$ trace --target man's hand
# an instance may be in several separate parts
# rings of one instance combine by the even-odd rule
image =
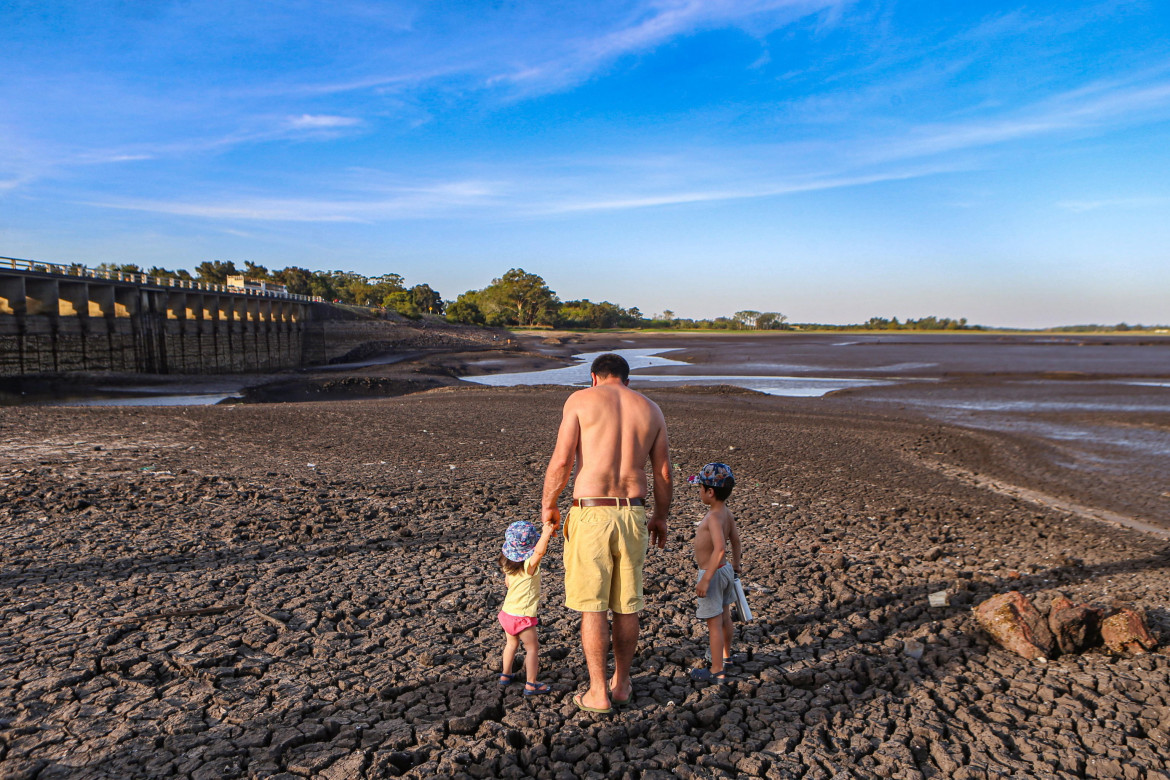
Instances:
[[[661,549],[665,548],[667,536],[667,525],[665,516],[660,517],[657,513],[647,522],[647,528],[649,532],[650,542]]]
[[[561,515],[558,508],[555,506],[551,508],[546,508],[542,510],[542,524],[551,525],[555,531],[560,528],[561,522]]]
[[[696,592],[699,598],[704,598],[706,595],[709,587],[709,583],[705,581],[700,581],[696,586]]]

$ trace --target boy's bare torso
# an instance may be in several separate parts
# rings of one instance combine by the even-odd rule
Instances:
[[[734,522],[731,512],[725,507],[718,509],[710,509],[697,528],[694,539],[694,553],[697,566],[701,569],[706,569],[714,550],[713,534],[719,534],[723,540],[725,549],[729,549],[729,543]]]
[[[623,386],[602,385],[576,392],[571,399],[571,409],[580,427],[576,457],[577,471],[573,493],[574,497],[647,497],[645,463],[658,437],[664,435],[665,426],[661,411],[654,403],[640,394]]]

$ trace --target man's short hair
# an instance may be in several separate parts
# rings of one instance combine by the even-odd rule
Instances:
[[[616,377],[623,382],[627,382],[629,377],[629,364],[623,357],[614,353],[607,353],[601,355],[594,360],[591,367],[591,372],[599,378]]]

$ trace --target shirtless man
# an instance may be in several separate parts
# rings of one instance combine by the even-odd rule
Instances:
[[[559,525],[562,520],[556,503],[576,465],[573,507],[563,529],[566,606],[581,613],[581,636],[590,678],[589,690],[573,697],[579,709],[604,713],[631,700],[632,688],[629,673],[639,634],[639,613],[643,607],[642,571],[649,537],[660,549],[665,546],[672,487],[665,422],[660,407],[628,387],[629,366],[621,356],[612,353],[599,356],[591,366],[592,387],[574,392],[565,404],[555,449],[547,468],[542,499],[542,519]],[[647,481],[644,468],[648,458],[654,474],[654,514],[648,522],[646,516]],[[615,672],[607,685],[606,670],[610,639],[607,610],[613,612],[612,631]]]

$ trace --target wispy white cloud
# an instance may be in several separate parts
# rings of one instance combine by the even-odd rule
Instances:
[[[302,114],[277,120],[266,118],[249,121],[250,126],[225,131],[219,134],[197,135],[153,142],[149,141],[108,148],[66,148],[59,145],[41,145],[36,155],[40,178],[74,166],[108,165],[156,160],[173,160],[201,154],[218,154],[237,147],[289,139],[320,141],[336,140],[341,134],[364,125],[363,119],[347,116]],[[27,177],[21,181],[31,181],[34,177]]]
[[[978,41],[1000,41],[1007,37],[1017,36],[1046,27],[1051,24],[1051,20],[1028,15],[1022,9],[1016,9],[1011,11],[995,14],[985,19],[971,29],[960,35],[962,39]]]
[[[774,197],[810,192],[865,186],[886,182],[899,181],[953,172],[960,168],[956,165],[939,165],[873,173],[852,175],[827,173],[822,175],[797,177],[787,181],[779,180],[761,181],[752,185],[729,189],[687,190],[632,196],[590,199],[568,199],[536,206],[532,213],[555,214],[600,211],[609,211],[689,204]]]
[[[647,208],[657,206],[781,196],[820,190],[848,188],[964,171],[987,164],[966,154],[995,148],[1017,142],[1074,132],[1092,133],[1170,113],[1170,83],[1137,86],[1113,83],[1090,85],[1001,116],[978,121],[927,124],[884,135],[853,135],[817,144],[784,144],[741,149],[739,160],[727,161],[725,153],[701,149],[676,161],[680,184],[666,184],[656,191],[635,193],[592,189],[594,196],[542,203],[538,210],[549,213]],[[1149,200],[1130,200],[1125,203],[1069,202],[1061,207],[1086,210],[1107,205],[1149,205]],[[686,178],[697,179],[698,163],[683,163],[682,159],[709,161],[702,177],[715,185],[703,187],[686,186]],[[799,173],[803,159],[825,160],[819,171]],[[725,161],[722,168],[709,162],[722,157]],[[610,181],[622,181],[616,171]],[[629,177],[645,183],[646,176]]]
[[[361,222],[480,214],[511,218],[637,209],[774,197],[916,179],[967,170],[987,162],[972,154],[1024,141],[1073,133],[1094,133],[1167,114],[1170,109],[1170,82],[1134,84],[1118,80],[1091,84],[1021,108],[999,113],[989,108],[985,119],[927,123],[810,142],[745,144],[734,147],[676,147],[616,157],[576,154],[562,159],[527,157],[477,166],[480,176],[411,182],[381,171],[350,171],[313,184],[316,191],[339,193],[327,199],[213,197],[201,200],[95,198],[88,204],[213,220],[293,222]],[[335,113],[292,116],[276,127],[187,142],[186,149],[152,149],[148,154],[176,154],[197,148],[212,149],[304,133],[356,128],[362,121]],[[1061,208],[1087,210],[1106,206],[1093,201],[1067,201]]]
[[[968,60],[948,57],[928,71],[916,69],[876,81],[871,91],[806,92],[784,119],[821,123],[832,129],[818,144],[721,143],[717,128],[707,149],[674,142],[674,153],[638,154],[651,146],[647,137],[633,137],[631,160],[603,160],[597,146],[561,161],[518,153],[498,163],[480,163],[484,180],[459,179],[437,184],[423,178],[418,185],[394,183],[383,188],[347,181],[339,173],[325,174],[310,188],[335,198],[233,197],[230,184],[207,199],[87,197],[86,204],[218,221],[363,222],[476,213],[522,216],[627,210],[770,197],[912,179],[969,169],[973,152],[1069,133],[1091,133],[1165,117],[1170,113],[1170,83],[1157,68],[1122,79],[1095,82],[1024,106],[1001,107],[990,103],[963,107],[960,118],[916,121],[876,108],[900,90],[928,90],[966,68]],[[841,24],[853,0],[650,0],[628,4],[620,14],[599,14],[587,25],[554,29],[531,41],[518,33],[487,44],[462,38],[457,46],[405,66],[392,57],[387,77],[344,68],[326,71],[333,79],[296,86],[296,78],[314,71],[282,74],[293,86],[260,83],[224,93],[236,113],[214,114],[210,105],[199,109],[210,118],[195,125],[201,132],[187,136],[159,134],[162,140],[66,150],[38,169],[42,174],[73,165],[173,160],[276,141],[329,141],[376,132],[384,107],[402,91],[431,89],[453,101],[488,84],[522,96],[568,88],[601,73],[623,57],[649,52],[678,37],[712,29],[735,28],[770,31],[814,15],[829,25]],[[1037,21],[1015,12],[988,19],[968,34],[975,39],[998,39],[1027,29]],[[450,172],[475,154],[461,149],[434,157]],[[394,94],[329,100],[330,93],[380,89]],[[553,17],[542,10],[529,23],[535,30]],[[656,150],[687,135],[666,133]],[[25,180],[11,177],[0,188],[13,189]],[[744,137],[765,137],[758,127]],[[471,55],[457,63],[454,53]],[[865,121],[881,113],[882,122]]]
[[[1068,132],[1097,132],[1112,127],[1143,122],[1170,114],[1170,81],[1137,86],[1114,83],[1099,83],[1067,92],[1027,107],[1014,109],[985,119],[932,123],[910,128],[897,140],[872,146],[876,159],[901,159],[916,158],[987,147]]]
[[[96,165],[113,164],[144,161],[154,159],[156,155],[144,153],[130,153],[114,151],[105,151],[98,150],[90,152],[84,152],[71,159],[78,164],[89,164]]]
[[[236,94],[262,96],[288,95],[323,96],[365,92],[403,94],[454,86],[455,91],[473,94],[485,88],[507,90],[514,98],[541,95],[572,88],[598,75],[622,57],[646,53],[678,37],[721,28],[742,28],[760,36],[801,18],[820,14],[832,26],[840,22],[842,9],[852,6],[857,0],[635,0],[629,3],[599,4],[586,8],[553,4],[472,12],[460,11],[457,23],[440,15],[437,24],[448,31],[439,38],[433,27],[437,19],[416,20],[386,38],[381,49],[367,43],[363,63],[354,63],[346,75],[317,81],[312,71],[237,90]]]
[[[288,126],[295,130],[316,130],[344,128],[362,124],[359,118],[330,115],[317,115],[303,114],[288,118]]]
[[[1057,207],[1075,213],[1082,213],[1104,209],[1120,209],[1124,210],[1137,209],[1159,208],[1170,205],[1170,197],[1160,196],[1146,196],[1142,197],[1107,198],[1090,200],[1067,200],[1056,203]]]
[[[284,222],[372,222],[391,219],[431,217],[488,205],[497,195],[497,189],[489,183],[470,181],[455,181],[397,188],[392,195],[380,197],[363,197],[353,194],[348,198],[219,198],[174,200],[162,199],[111,199],[83,201],[84,205],[121,210],[137,211],[213,220]]]
[[[852,4],[852,0],[656,0],[641,5],[618,27],[560,42],[553,52],[543,57],[529,53],[524,64],[491,76],[485,82],[490,85],[510,84],[525,93],[553,91],[582,82],[622,57],[650,51],[677,37],[712,29],[758,25],[766,18],[771,22],[763,25],[769,31],[798,18],[827,11],[835,11]]]

